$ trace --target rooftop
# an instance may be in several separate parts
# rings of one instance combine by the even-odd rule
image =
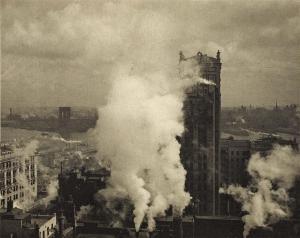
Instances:
[[[54,215],[43,215],[35,214],[37,215],[32,215],[31,218],[31,223],[34,224],[38,224],[36,225],[41,226],[43,225],[48,221],[57,215],[53,214]]]
[[[208,56],[207,54],[203,54],[203,53],[199,51],[196,55],[189,57],[185,57],[181,51],[180,54],[180,61],[184,60],[185,62],[185,60],[194,59],[198,61],[200,63],[220,63],[220,52],[218,51],[215,59],[215,57]]]
[[[6,209],[0,209],[0,214],[2,219],[11,220],[23,220],[29,217],[31,215],[28,213],[23,212],[23,210],[18,208],[13,208],[11,211],[7,212]]]

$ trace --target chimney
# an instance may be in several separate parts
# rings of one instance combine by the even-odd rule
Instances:
[[[63,172],[63,161],[61,161],[60,166],[60,173],[62,176]]]
[[[7,212],[12,212],[13,208],[13,200],[9,200],[8,202],[7,200]]]
[[[34,236],[35,238],[39,238],[39,225],[37,224],[35,224],[34,232]]]
[[[135,237],[138,238],[139,236],[139,231],[136,231],[135,233]]]
[[[149,233],[149,238],[152,238],[154,232],[153,231],[149,231],[148,235]]]
[[[72,211],[71,210],[72,214],[72,219],[73,233],[73,237],[75,238],[77,233],[77,228],[76,230],[77,226],[76,213],[76,207],[73,201],[72,202],[72,209],[71,207]]]
[[[64,229],[64,219],[65,219],[63,215],[63,211],[61,209],[60,212],[58,219],[59,232],[58,235],[59,238],[63,238],[64,237],[63,233]]]
[[[173,220],[173,238],[183,238],[183,233],[182,222],[182,218],[181,216],[177,216],[175,217],[174,215]]]

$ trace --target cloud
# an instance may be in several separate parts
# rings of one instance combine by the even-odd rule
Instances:
[[[61,88],[80,95],[85,104],[95,104],[109,86],[108,79],[112,69],[111,64],[117,61],[123,60],[134,66],[134,71],[150,67],[154,70],[172,65],[176,65],[178,61],[178,50],[184,50],[185,55],[191,55],[200,50],[214,56],[217,50],[221,48],[223,65],[222,74],[222,94],[224,103],[248,103],[273,102],[277,95],[273,90],[286,85],[294,90],[282,92],[283,102],[287,103],[300,100],[295,86],[299,85],[298,75],[300,30],[298,25],[300,4],[295,1],[269,1],[265,2],[251,1],[244,2],[218,1],[192,1],[184,3],[177,1],[147,1],[143,2],[135,1],[39,1],[3,1],[2,44],[4,67],[6,73],[3,77],[6,82],[3,86],[7,101],[21,101],[27,88],[23,90],[13,86],[25,80],[30,85],[38,84],[41,78],[45,78],[46,89],[42,89],[45,96],[42,100],[54,104],[64,100],[66,96],[55,100],[47,90],[53,82],[61,84],[58,90],[59,95],[64,93]],[[21,58],[20,64],[29,64],[26,68],[26,74],[20,73],[17,66],[10,72],[7,67],[15,64]],[[263,94],[255,89],[266,88],[270,79],[275,82],[276,86],[270,86],[268,92]],[[39,103],[41,98],[31,95],[32,99],[27,99],[29,104]],[[52,72],[61,67],[62,62],[67,66],[56,74],[57,79],[53,79]],[[74,104],[80,103],[80,98],[70,97],[66,100]],[[39,61],[39,66],[30,67],[32,61]],[[65,79],[73,78],[76,83],[76,87]],[[49,69],[47,63],[53,60],[53,68]],[[86,89],[83,93],[77,88],[84,85]],[[12,89],[18,92],[13,95],[7,93]],[[255,97],[245,94],[249,90]]]

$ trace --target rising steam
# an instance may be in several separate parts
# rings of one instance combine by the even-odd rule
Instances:
[[[28,164],[27,165],[27,161],[31,159],[31,156],[35,156],[34,155],[38,146],[38,141],[36,140],[31,140],[25,147],[21,148],[16,148],[14,149],[16,154],[20,159],[19,164],[20,162],[20,168],[15,177],[19,187],[23,195],[24,195],[23,198],[20,198],[16,205],[18,207],[23,209],[27,209],[31,207],[33,204],[36,197],[37,192],[35,188],[34,189],[35,185],[31,184],[31,178],[30,180],[31,174],[33,169],[33,173],[35,173],[35,166],[34,168],[30,168]],[[35,183],[37,182],[36,180]],[[19,200],[22,199],[21,201]]]
[[[76,219],[79,220],[83,218],[86,218],[88,214],[92,211],[94,207],[90,205],[85,205],[81,206],[79,210],[76,214]]]
[[[190,195],[184,191],[185,177],[186,172],[180,162],[179,153],[180,146],[174,137],[183,133],[182,113],[183,87],[180,92],[180,81],[175,78],[172,84],[160,75],[151,75],[145,77],[137,76],[119,75],[114,82],[107,105],[99,109],[99,119],[96,130],[98,134],[98,151],[103,163],[109,165],[111,172],[110,185],[105,193],[109,195],[123,194],[129,197],[134,206],[134,217],[135,227],[138,231],[145,216],[147,217],[149,230],[153,230],[155,225],[154,217],[161,215],[172,205],[179,215],[190,201]]]
[[[257,153],[252,156],[249,162],[247,170],[252,177],[252,183],[246,188],[240,186],[232,185],[225,189],[220,189],[220,193],[225,193],[233,196],[236,201],[242,204],[242,210],[249,213],[242,218],[245,223],[243,236],[247,237],[251,229],[258,227],[266,227],[271,224],[275,223],[281,219],[288,218],[291,214],[289,206],[290,199],[288,192],[293,186],[296,179],[300,177],[300,155],[287,146],[284,147],[276,146],[269,156],[262,157]]]
[[[40,202],[39,203],[44,205],[47,206],[51,200],[53,200],[57,197],[58,191],[58,173],[52,167],[52,169],[48,167],[43,164],[42,158],[39,158],[37,165],[38,167],[39,172],[39,176],[38,178],[42,184],[46,187],[47,196],[38,201]]]

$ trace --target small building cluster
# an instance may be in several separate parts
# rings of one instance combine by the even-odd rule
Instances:
[[[34,214],[24,212],[23,209],[13,208],[13,201],[9,200],[6,211],[0,213],[0,237],[7,238],[47,238],[54,237],[56,230],[56,214],[48,215],[38,215],[40,214],[32,215]]]

